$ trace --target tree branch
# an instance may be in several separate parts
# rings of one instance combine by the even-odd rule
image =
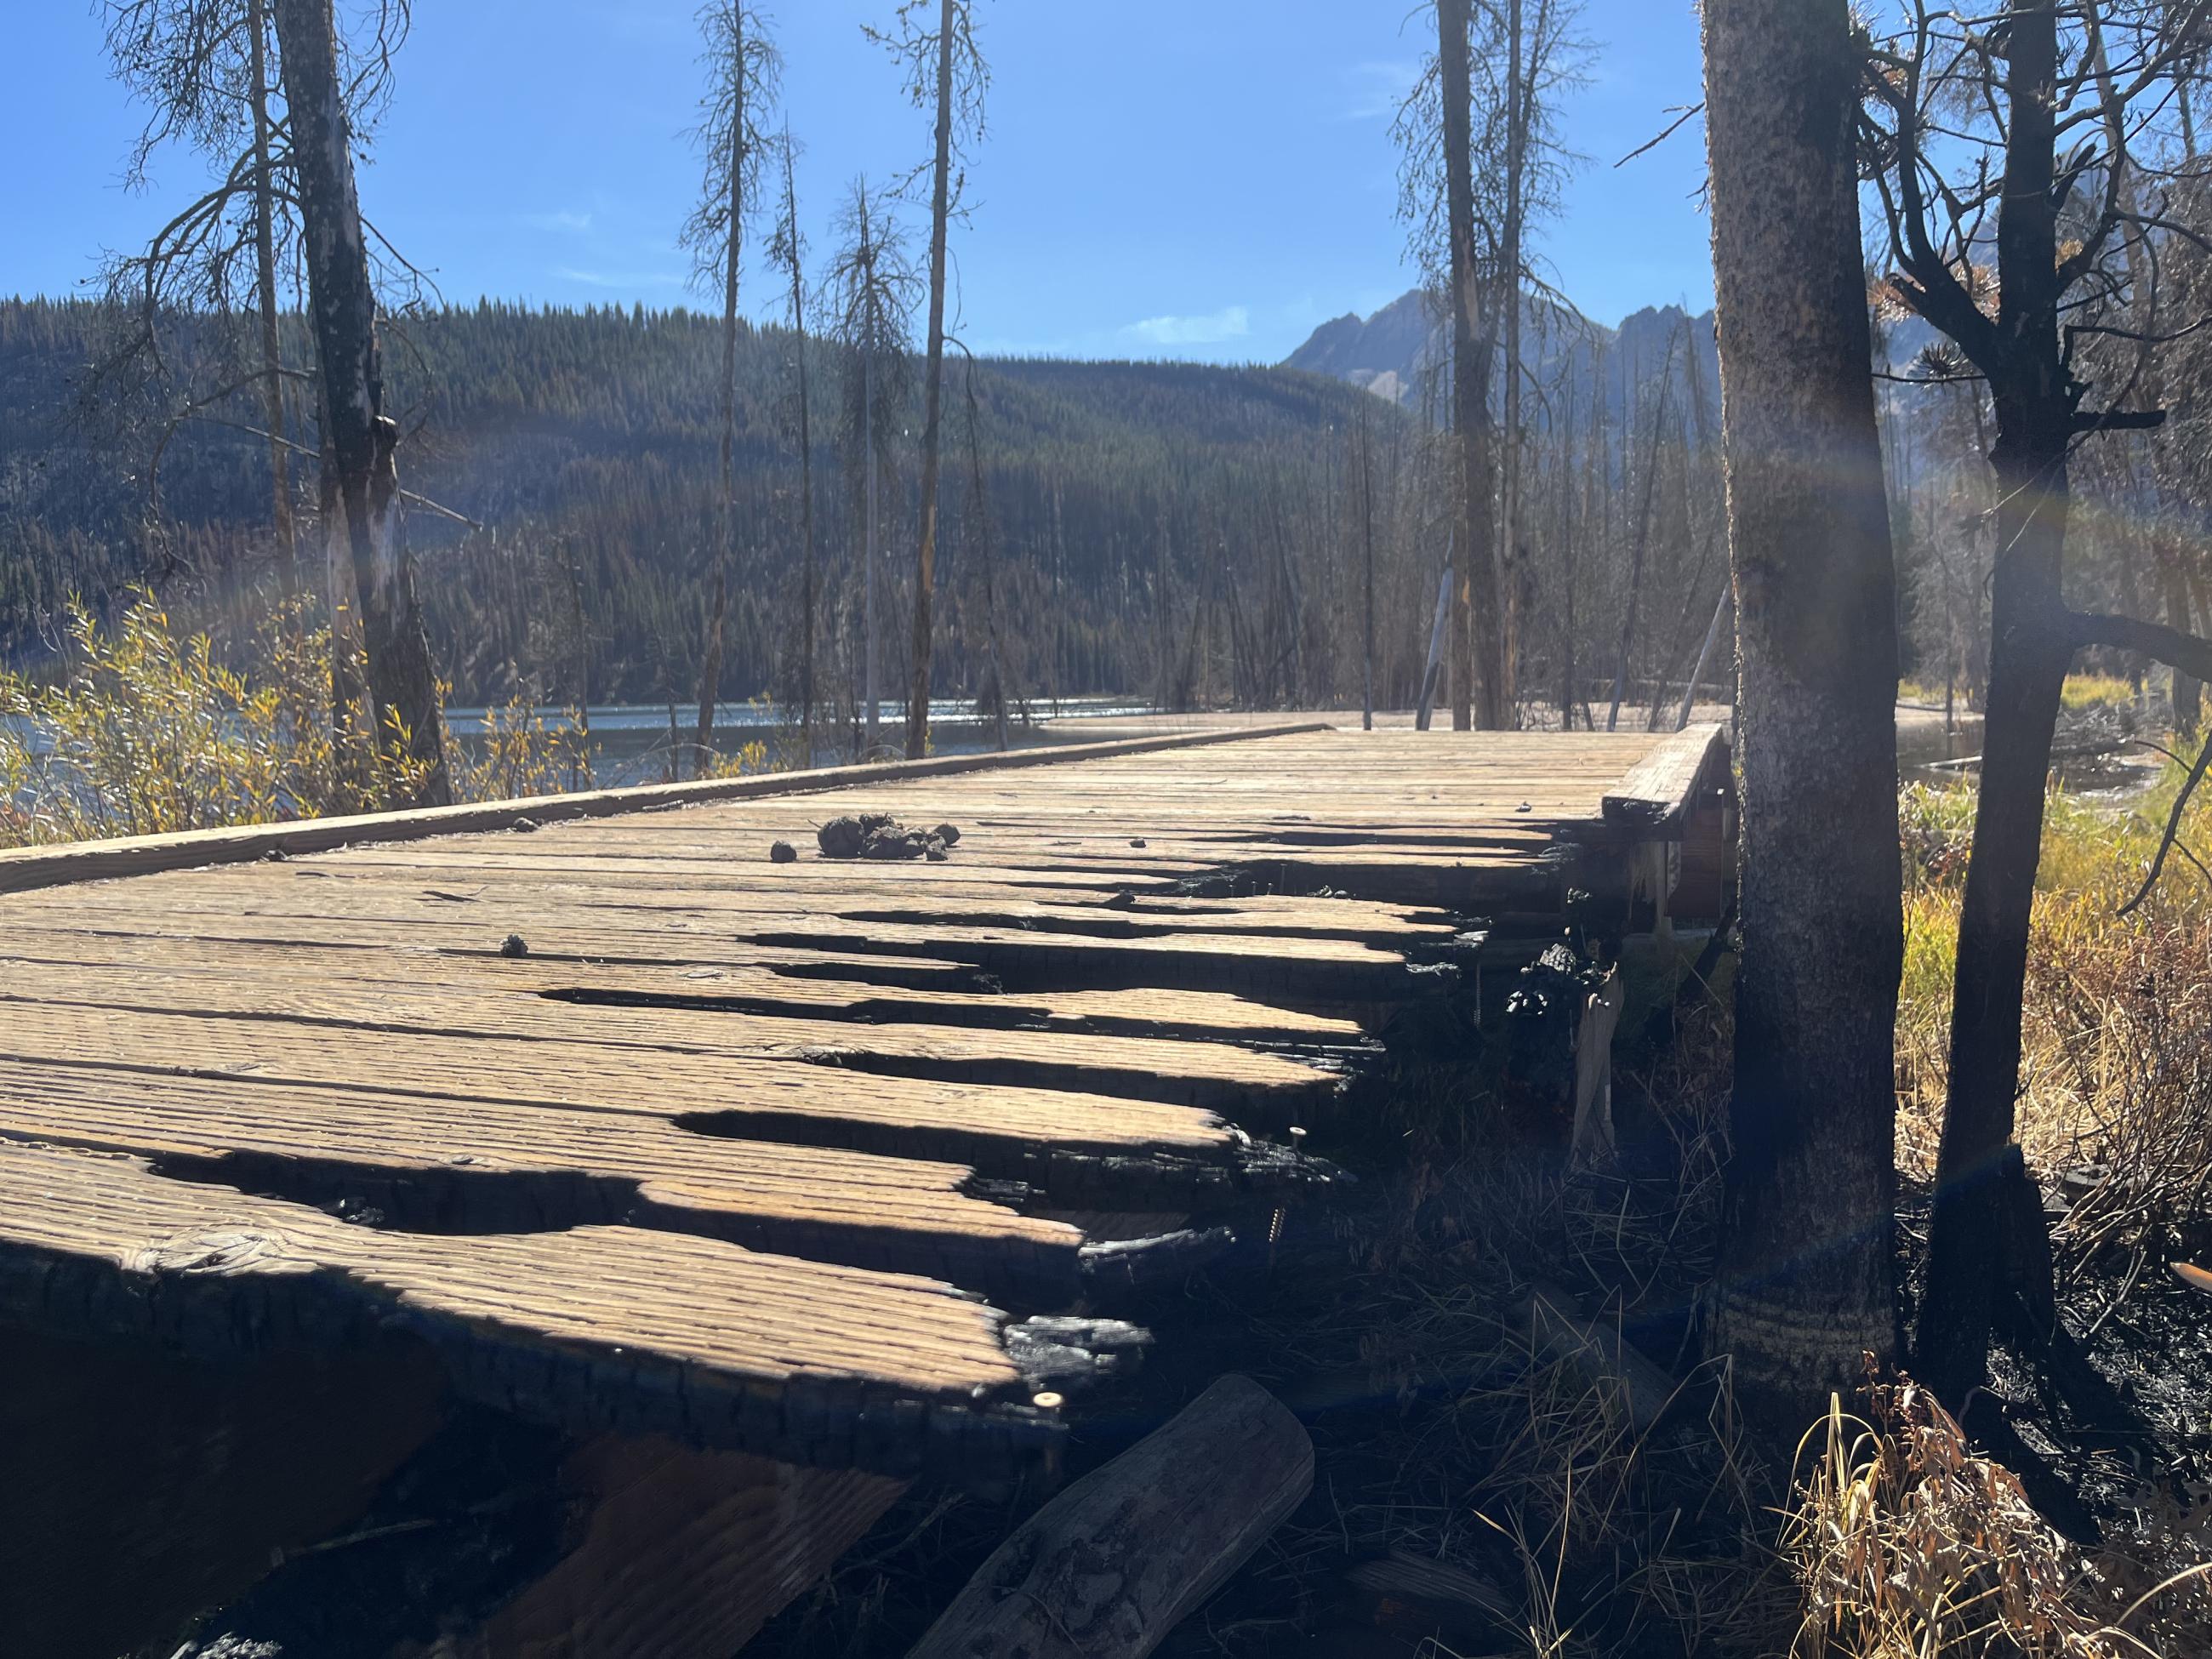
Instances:
[[[2190,800],[2212,764],[2212,737],[2209,737],[2174,801],[2159,846],[2140,888],[2117,914],[2126,916],[2138,908],[2155,888],[2169,852],[2179,845],[2179,835]]]
[[[2103,647],[2134,652],[2176,669],[2202,681],[2212,681],[2212,641],[2161,624],[2114,614],[2075,612],[2069,614],[2069,633],[2075,649]]]
[[[2161,410],[2129,411],[2108,410],[2102,411],[2076,411],[2072,418],[2073,429],[2077,435],[2106,432],[2148,431],[2160,429],[2166,422],[2167,411]]]

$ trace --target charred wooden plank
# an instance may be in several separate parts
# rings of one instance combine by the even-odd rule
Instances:
[[[289,1341],[346,1350],[398,1328],[428,1342],[462,1395],[564,1427],[672,1434],[690,1443],[814,1465],[908,1476],[927,1467],[985,1480],[1042,1454],[1059,1432],[1054,1422],[1024,1405],[1032,1384],[1006,1350],[1000,1313],[935,1281],[757,1254],[715,1241],[605,1225],[548,1234],[462,1238],[374,1231],[288,1203],[160,1178],[138,1159],[19,1146],[0,1147],[0,1319],[33,1322],[52,1334],[172,1342],[216,1358],[257,1353]]]
[[[1280,1402],[1249,1378],[1231,1376],[1218,1381],[1161,1429],[1059,1495],[1024,1524],[990,1558],[908,1656],[916,1659],[1142,1659],[1209,1595],[1304,1501],[1313,1483],[1313,1449],[1304,1429]]]

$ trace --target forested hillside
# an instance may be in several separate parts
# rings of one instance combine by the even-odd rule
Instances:
[[[1010,690],[1022,699],[1108,690],[1213,700],[1357,696],[1359,664],[1341,484],[1351,434],[1364,412],[1376,457],[1409,453],[1395,415],[1352,388],[1297,373],[1179,364],[981,361],[972,374],[984,488],[976,512],[965,362],[949,364],[937,682],[951,696],[975,688],[989,599],[997,604]],[[407,514],[436,655],[459,702],[501,700],[526,682],[550,699],[647,700],[693,696],[714,535],[715,320],[682,310],[537,311],[491,302],[395,321],[388,361],[407,487],[482,529],[416,504]],[[190,398],[223,385],[227,342],[210,325],[164,331],[164,372],[124,399],[87,398],[114,319],[88,303],[0,302],[0,644],[19,663],[45,649],[58,608],[74,592],[101,605],[130,583],[149,580],[179,613],[224,633],[252,626],[289,555],[270,544],[268,453],[242,397],[174,421]],[[796,660],[801,546],[793,333],[747,329],[739,358],[741,581],[733,598],[723,694],[733,698],[788,690]],[[847,699],[859,646],[858,465],[848,451],[845,363],[836,348],[810,342],[825,693]],[[903,684],[915,497],[916,397],[881,501],[879,684],[887,696]],[[1427,624],[1410,579],[1382,625],[1410,659]],[[294,441],[313,444],[296,398]]]

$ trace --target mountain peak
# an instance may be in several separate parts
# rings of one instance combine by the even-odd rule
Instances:
[[[1698,352],[1705,395],[1716,399],[1719,370],[1711,312],[1693,318],[1676,302],[1641,308],[1624,319],[1618,328],[1606,328],[1562,301],[1532,293],[1523,297],[1522,358],[1531,376],[1547,384],[1564,374],[1589,388],[1602,379],[1608,401],[1625,407],[1632,387],[1658,370],[1685,326]],[[1323,323],[1282,365],[1346,381],[1402,406],[1410,406],[1431,395],[1443,396],[1449,356],[1445,319],[1436,296],[1416,288],[1364,319],[1351,313]]]

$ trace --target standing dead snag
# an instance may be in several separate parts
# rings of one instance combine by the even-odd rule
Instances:
[[[1897,678],[1893,563],[1872,389],[1851,130],[1858,76],[1845,0],[1705,0],[1704,25],[1730,551],[1740,616],[1742,961],[1737,979],[1735,1087],[1722,1249],[1708,1336],[1712,1349],[1733,1352],[1738,1385],[1764,1412],[1800,1425],[1802,1407],[1863,1377],[1862,1353],[1893,1352],[1894,1017],[1902,956],[1893,704]]]
[[[1527,229],[1533,216],[1547,207],[1565,157],[1551,137],[1547,94],[1573,79],[1582,49],[1571,35],[1577,9],[1566,0],[1475,5],[1473,0],[1435,0],[1436,48],[1393,128],[1402,153],[1400,210],[1431,287],[1442,294],[1449,325],[1451,428],[1449,498],[1456,580],[1449,654],[1454,727],[1500,730],[1515,723],[1514,661],[1521,635],[1517,532],[1524,513],[1516,433],[1506,435],[1504,507],[1508,540],[1499,538],[1498,434],[1491,395],[1502,331],[1508,338],[1506,404],[1509,427],[1520,416],[1519,309]]]
[[[896,411],[904,402],[913,302],[918,283],[901,227],[862,179],[856,180],[836,224],[841,243],[826,280],[833,297],[835,336],[845,352],[846,375],[842,446],[860,501],[848,521],[858,521],[861,533],[857,561],[862,588],[862,634],[859,694],[865,708],[861,726],[866,750],[876,750],[878,732],[878,510],[879,477],[897,428]]]
[[[224,342],[222,385],[182,386],[146,475],[158,505],[161,453],[178,427],[189,420],[223,420],[264,438],[270,471],[271,541],[280,580],[289,592],[299,583],[285,381],[309,378],[283,363],[276,272],[294,249],[298,224],[292,150],[270,47],[270,0],[105,0],[106,44],[117,77],[152,111],[126,162],[125,183],[143,186],[157,151],[180,138],[210,162],[215,182],[155,234],[143,252],[108,262],[104,273],[106,298],[128,326],[95,368],[92,384],[104,392],[145,379],[163,380],[175,369],[161,335],[180,316],[225,332],[228,319],[252,319],[252,337]],[[373,120],[388,83],[384,69],[408,21],[398,0],[368,9],[356,51],[365,71],[340,88],[356,137]],[[236,400],[250,392],[258,406],[249,414]]]
[[[714,754],[714,729],[725,650],[725,628],[736,540],[737,350],[739,329],[738,306],[744,224],[757,199],[761,163],[769,141],[761,125],[774,95],[781,61],[745,0],[711,0],[699,13],[710,75],[696,135],[707,162],[701,203],[684,228],[683,241],[695,254],[696,277],[720,283],[723,302],[721,362],[718,387],[720,434],[715,575],[702,655],[694,767],[703,776]]]
[[[1484,288],[1476,243],[1469,55],[1470,0],[1437,0],[1438,74],[1446,191],[1445,204],[1451,314],[1452,411],[1456,477],[1455,538],[1460,554],[1450,650],[1454,729],[1497,729],[1504,725],[1498,645],[1501,605],[1492,535],[1490,375],[1496,347],[1495,334],[1486,327],[1492,309]]]
[[[276,289],[276,230],[277,199],[272,151],[273,126],[270,111],[270,88],[267,61],[268,21],[264,0],[248,0],[249,56],[248,90],[253,127],[253,185],[256,285],[264,397],[271,474],[272,526],[284,583],[289,589],[298,579],[286,437],[287,416]]]
[[[1304,1499],[1313,1486],[1313,1448],[1305,1431],[1281,1402],[1249,1378],[1234,1375],[1219,1380],[1168,1424],[1045,1505],[996,1551],[909,1655],[909,1659],[1142,1659],[1227,1578]]]
[[[1918,1371],[1946,1400],[1960,1404],[1984,1378],[1996,1288],[2008,1278],[2002,1226],[2020,1063],[2028,941],[2051,747],[2065,678],[2078,648],[2130,632],[2154,658],[2183,667],[2212,648],[2179,632],[2119,618],[2078,619],[2069,611],[2063,583],[2074,449],[2094,434],[2155,428],[2162,410],[2087,408],[2099,340],[2139,347],[2113,374],[2120,399],[2133,396],[2143,357],[2160,346],[2154,297],[2132,292],[2131,281],[2155,277],[2159,244],[2183,234],[2160,201],[2130,202],[2130,173],[2171,135],[2176,88],[2197,74],[2212,44],[2212,3],[2156,0],[2009,0],[1995,20],[1967,20],[1907,0],[1899,32],[1870,46],[1863,152],[1885,211],[1891,292],[1950,339],[1989,388],[1997,429],[1988,455],[1998,484],[1983,765],[1957,946],[1947,1102],[1917,1345]],[[1994,215],[1996,270],[1984,266]]]
[[[790,278],[792,320],[794,338],[798,435],[800,459],[800,511],[803,550],[799,693],[800,703],[800,745],[805,765],[811,769],[815,761],[815,670],[818,633],[816,617],[818,586],[812,459],[811,415],[808,367],[809,336],[804,272],[805,246],[797,216],[795,166],[797,145],[787,125],[781,144],[783,179],[781,217],[772,244],[771,256],[784,266]]]
[[[976,555],[982,592],[989,691],[983,702],[994,719],[996,748],[1002,752],[1009,749],[1008,697],[997,594],[996,568],[996,529],[991,517],[981,447],[980,406],[975,383],[975,360],[963,343],[958,343],[965,361],[963,386],[970,476],[967,520],[970,544]]]
[[[981,134],[988,70],[975,44],[973,0],[934,0],[936,27],[926,30],[918,21],[932,9],[932,0],[906,0],[896,11],[894,33],[867,29],[868,37],[888,46],[908,70],[908,90],[917,107],[934,107],[933,160],[910,177],[909,183],[926,172],[930,179],[929,309],[925,370],[919,541],[914,608],[913,645],[906,751],[908,758],[921,758],[927,750],[933,644],[933,611],[942,439],[942,404],[949,223],[962,209],[965,143]],[[955,161],[963,163],[960,178],[953,176]]]
[[[343,537],[352,570],[377,743],[398,750],[404,761],[411,805],[433,806],[451,801],[438,691],[404,536],[395,459],[398,428],[385,412],[376,298],[355,182],[351,125],[342,81],[331,0],[276,0],[274,15],[295,162],[310,293],[310,317],[321,375],[326,501],[337,510],[325,533]]]

